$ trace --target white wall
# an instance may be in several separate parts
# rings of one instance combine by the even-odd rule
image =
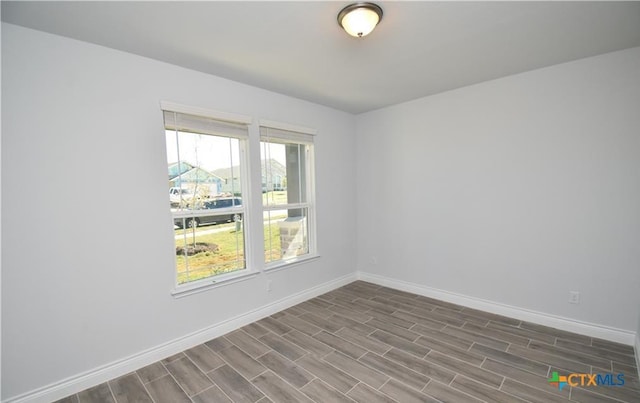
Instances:
[[[376,275],[526,309],[633,332],[637,329],[640,293],[640,47],[503,78],[359,115],[357,119],[358,241],[358,269]],[[568,304],[569,291],[579,291],[583,301],[578,305]]]
[[[121,359],[355,271],[355,217],[352,207],[355,201],[355,120],[352,115],[212,76],[112,50],[3,23],[2,28],[2,239],[2,336],[3,398],[18,395]],[[174,261],[171,219],[166,204],[166,161],[160,99],[319,129],[316,144],[318,239],[321,259],[270,275],[274,290],[267,294],[264,276],[180,299],[172,298]]]

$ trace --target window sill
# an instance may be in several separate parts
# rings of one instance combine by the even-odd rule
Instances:
[[[298,258],[290,259],[286,261],[279,261],[274,263],[268,264],[265,268],[265,272],[268,273],[274,272],[293,267],[315,260],[320,258],[320,255],[316,254],[314,255],[310,255]]]
[[[252,278],[258,275],[260,272],[252,271],[253,272],[240,273],[234,273],[227,276],[202,280],[177,286],[171,291],[171,295],[175,298],[180,298],[191,295],[228,285],[244,281]]]
[[[203,292],[216,288],[248,280],[260,274],[261,273],[257,271],[242,273],[232,273],[226,276],[223,275],[218,278],[206,279],[177,286],[171,291],[171,295],[176,299]],[[320,255],[311,255],[303,257],[292,259],[285,261],[279,261],[266,266],[264,270],[265,273],[270,273],[298,266],[320,258]]]

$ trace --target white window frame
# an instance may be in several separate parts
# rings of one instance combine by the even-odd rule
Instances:
[[[253,250],[255,242],[250,224],[252,220],[251,196],[252,186],[249,180],[250,165],[249,144],[249,128],[254,120],[250,116],[221,112],[198,107],[194,107],[163,101],[160,105],[163,112],[163,118],[165,112],[174,112],[180,114],[191,115],[223,122],[245,125],[247,126],[247,136],[228,136],[239,139],[240,157],[240,180],[243,185],[242,192],[243,206],[217,209],[214,214],[209,210],[196,210],[171,213],[171,228],[173,228],[174,218],[216,215],[231,213],[243,213],[244,256],[245,264],[244,269],[212,276],[178,285],[178,276],[176,264],[174,261],[174,288],[171,293],[174,297],[181,297],[225,284],[229,284],[248,279],[259,274],[259,265],[255,262]],[[163,127],[167,130],[165,123]]]
[[[300,126],[267,120],[259,120],[258,124],[260,136],[260,144],[263,140],[268,140],[269,136],[263,136],[262,129],[271,129],[277,133],[273,138],[290,142],[294,144],[304,144],[308,145],[308,153],[305,158],[306,186],[306,202],[301,203],[270,205],[265,205],[261,203],[261,216],[268,211],[295,209],[307,209],[307,217],[308,253],[300,256],[286,258],[271,262],[264,262],[265,271],[272,271],[296,265],[301,262],[318,258],[317,243],[315,179],[315,141],[314,137],[318,134],[316,130]],[[262,182],[258,185],[262,188]],[[264,259],[264,249],[262,255]]]

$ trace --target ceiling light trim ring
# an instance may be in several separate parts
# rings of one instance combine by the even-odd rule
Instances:
[[[343,8],[339,13],[337,17],[338,22],[341,27],[348,33],[353,36],[358,37],[363,37],[370,33],[380,22],[383,16],[383,11],[381,7],[376,4],[368,2],[357,2],[349,5]],[[378,18],[377,22],[373,25],[367,33],[358,32],[357,34],[352,33],[343,23],[346,16],[352,12],[360,9],[367,10],[373,12],[377,14]]]

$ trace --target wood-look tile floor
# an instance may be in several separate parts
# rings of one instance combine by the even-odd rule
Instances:
[[[197,402],[317,402],[321,403],[344,402],[541,402],[640,402],[640,384],[632,347],[516,320],[364,282],[357,281],[129,374],[63,399],[58,402],[153,402],[158,403]],[[564,375],[572,373],[616,374],[624,373],[624,386],[553,387],[548,380],[554,372]]]

